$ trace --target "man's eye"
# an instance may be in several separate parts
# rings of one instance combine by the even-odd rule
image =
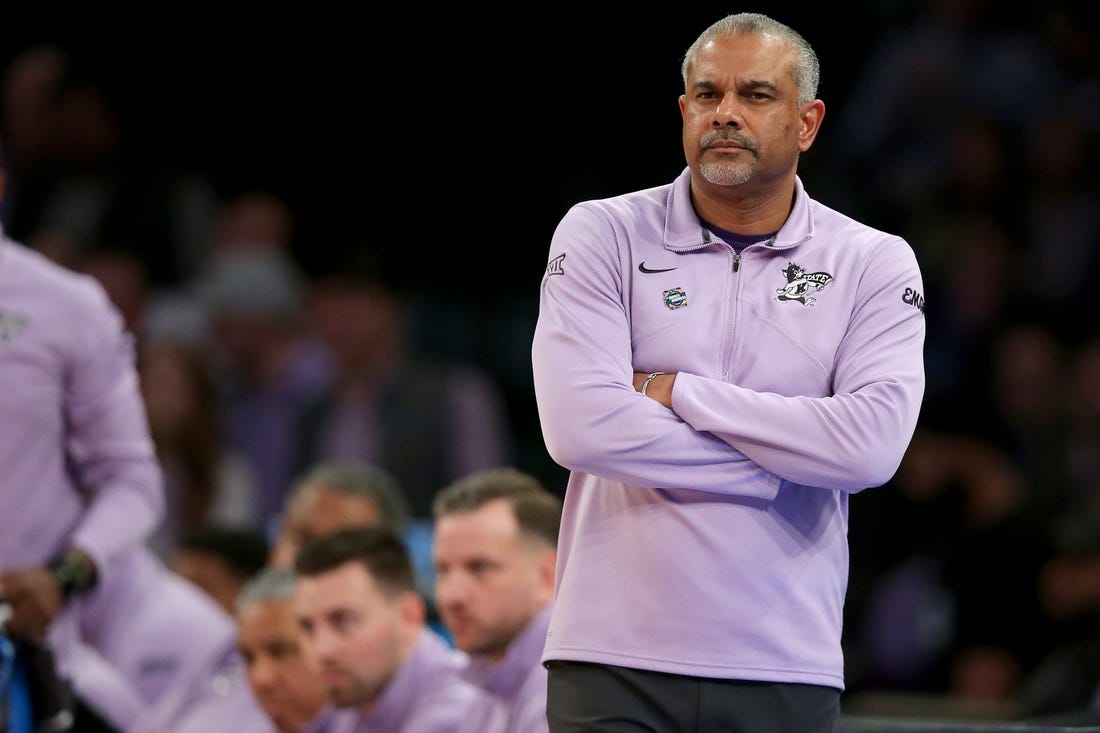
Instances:
[[[357,619],[354,615],[345,613],[335,614],[332,620],[333,627],[341,631],[346,631],[354,627],[356,624]]]

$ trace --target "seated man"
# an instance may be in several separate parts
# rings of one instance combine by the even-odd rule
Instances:
[[[305,544],[296,556],[295,610],[307,658],[325,686],[332,705],[354,711],[359,718],[355,730],[391,733],[453,733],[464,718],[473,700],[482,693],[458,676],[465,659],[427,626],[425,601],[417,591],[413,567],[403,539],[390,528],[369,526],[340,531]]]
[[[307,665],[301,649],[294,611],[295,576],[291,568],[271,568],[262,570],[244,585],[236,600],[237,643],[246,666],[248,681],[256,699],[280,733],[319,733],[326,729],[320,720],[326,703],[326,692],[320,680]]]
[[[146,546],[132,550],[102,575],[99,584],[81,600],[79,619],[82,653],[74,656],[72,675],[76,691],[94,700],[111,700],[110,708],[102,711],[119,730],[147,731],[165,728],[177,733],[202,728],[185,726],[185,722],[208,710],[242,726],[266,719],[251,697],[244,676],[244,669],[236,648],[236,635],[232,617],[202,590],[173,572]],[[118,674],[110,695],[91,693],[102,688],[110,670]],[[132,693],[127,701],[123,687]]]
[[[370,464],[334,461],[317,464],[305,472],[295,483],[283,507],[279,530],[271,550],[269,565],[292,566],[298,549],[310,540],[347,528],[366,525],[385,525],[403,533],[407,518],[407,506],[400,487],[389,473]]]
[[[445,487],[434,499],[435,529],[433,551],[436,573],[436,599],[441,618],[459,649],[470,655],[469,665],[462,675],[485,691],[465,717],[459,730],[471,733],[548,732],[546,712],[547,673],[541,662],[554,593],[557,541],[563,503],[534,478],[513,468],[502,468],[476,472]]]
[[[278,534],[273,543],[268,564],[278,566],[292,566],[297,550],[306,542],[342,529],[367,525],[385,525],[400,533],[411,554],[419,592],[427,603],[429,625],[438,633],[447,636],[438,620],[433,601],[433,573],[430,554],[431,520],[409,520],[407,504],[400,485],[390,473],[374,465],[355,461],[330,461],[317,464],[305,472],[296,482],[284,505]]]

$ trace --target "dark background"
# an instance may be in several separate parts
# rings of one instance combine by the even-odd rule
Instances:
[[[657,13],[625,5],[591,14],[534,8],[501,13],[387,8],[386,17],[297,12],[224,18],[166,17],[154,23],[135,19],[132,31],[99,28],[95,16],[42,19],[38,25],[5,28],[0,63],[33,42],[56,42],[70,51],[77,67],[106,83],[123,115],[127,145],[133,154],[198,171],[226,192],[258,186],[275,190],[289,199],[299,218],[297,250],[305,262],[353,245],[390,251],[437,287],[458,293],[485,279],[512,292],[536,289],[553,225],[572,201],[666,182],[682,168],[677,101],[681,55],[697,34],[727,8],[676,8]],[[826,28],[836,10],[791,1],[751,5],[799,28],[817,48],[824,68],[820,95],[828,101],[841,99],[864,45]]]

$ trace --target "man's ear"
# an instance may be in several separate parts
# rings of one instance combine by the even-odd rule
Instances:
[[[805,152],[810,149],[819,131],[825,112],[825,106],[823,100],[815,99],[803,105],[800,110],[801,126],[799,132],[799,147],[801,152]]]
[[[553,597],[556,566],[556,549],[548,549],[540,553],[538,570],[540,578],[540,587],[545,594],[547,602]]]
[[[403,622],[410,627],[414,626],[418,628],[426,622],[427,614],[426,604],[423,598],[418,592],[412,591],[406,591],[401,594],[397,600],[399,614]]]

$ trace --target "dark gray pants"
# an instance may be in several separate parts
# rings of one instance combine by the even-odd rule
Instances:
[[[551,733],[834,733],[840,718],[840,690],[823,686],[705,678],[662,673],[605,665],[551,660],[548,664],[547,716]]]

